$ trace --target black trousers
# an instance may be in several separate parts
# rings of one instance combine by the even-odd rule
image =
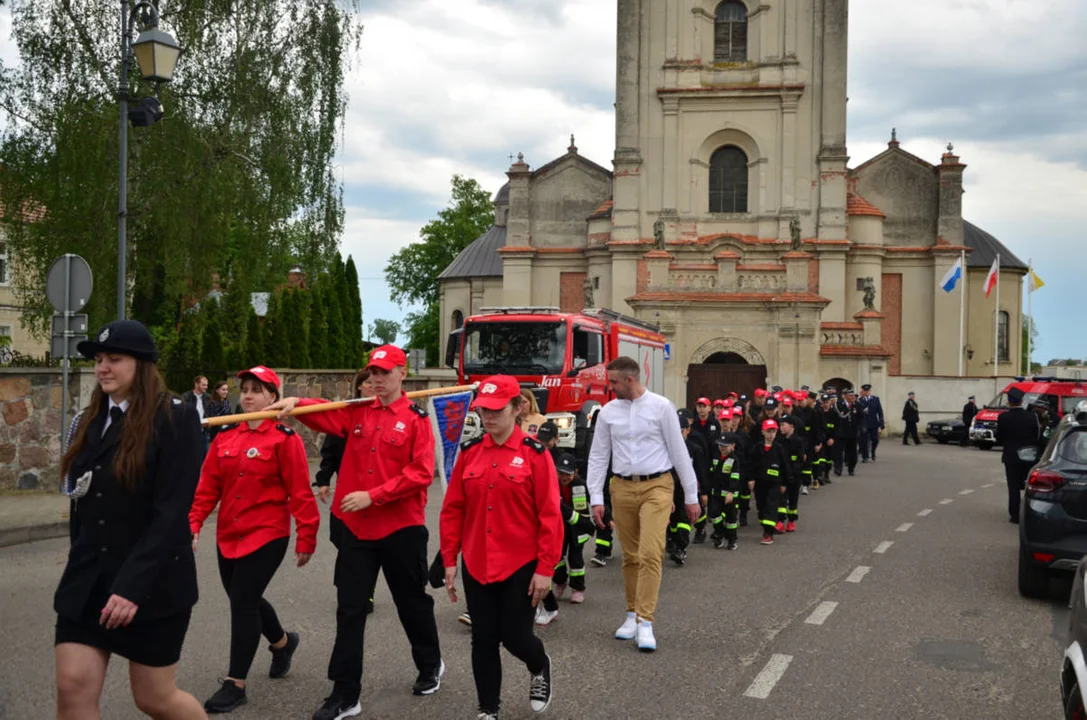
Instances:
[[[226,558],[218,551],[218,564],[221,581],[230,601],[231,625],[229,678],[245,680],[253,662],[262,634],[271,643],[279,642],[285,635],[273,606],[263,598],[263,594],[286,554],[289,538],[283,537],[271,541],[249,554],[236,558]]]
[[[738,519],[738,509],[737,496],[733,495],[733,501],[725,504],[724,489],[712,489],[710,494],[707,512],[708,517],[713,527],[712,537],[716,539],[723,539],[733,541],[737,539]]]
[[[371,541],[361,541],[348,529],[344,527],[336,560],[337,594],[336,637],[328,668],[328,678],[333,681],[337,693],[347,698],[357,698],[360,693],[363,670],[363,648],[368,606],[373,595],[379,571],[383,572],[403,627],[411,646],[413,660],[420,673],[436,671],[442,661],[434,612],[434,601],[425,588],[428,577],[427,543],[429,531],[423,526],[414,526],[401,529],[382,539]]]
[[[844,465],[850,473],[854,473],[858,460],[858,447],[857,440],[854,436],[853,438],[837,438],[833,449],[834,453],[834,470],[836,474],[840,474]]]
[[[669,549],[684,550],[689,546],[690,542],[691,527],[684,502],[685,496],[681,485],[677,478],[674,482],[673,504],[674,509],[671,515],[666,538],[666,545]]]
[[[1032,466],[1025,463],[1013,461],[1004,465],[1008,496],[1008,506],[1009,518],[1018,521],[1020,514],[1021,492],[1025,487],[1027,477]]]
[[[609,559],[612,554],[613,537],[614,531],[610,529],[609,524],[612,520],[610,493],[610,487],[604,487],[604,514],[603,518],[604,528],[598,528],[595,532],[595,553]],[[610,479],[606,482],[610,485]]]
[[[535,609],[527,592],[535,569],[535,561],[527,564],[502,581],[491,583],[481,583],[475,579],[462,561],[463,581],[468,611],[472,619],[472,666],[480,712],[497,713],[500,705],[502,674],[500,645],[525,664],[531,674],[538,674],[546,668],[548,661],[543,644],[534,633]]]
[[[554,584],[561,585],[569,584],[573,590],[584,591],[586,587],[585,580],[585,564],[583,554],[583,547],[589,536],[579,536],[573,527],[566,525],[561,559],[555,570],[553,580]]]
[[[920,445],[921,443],[918,434],[917,428],[918,424],[917,421],[905,421],[905,430],[903,436],[903,444],[908,446],[911,436],[915,444]]]
[[[861,457],[865,460],[876,458],[876,450],[880,441],[879,430],[878,426],[873,428],[861,428],[858,436],[859,446]]]
[[[759,520],[764,534],[773,534],[775,531],[780,500],[780,483],[774,478],[763,480],[756,480],[754,491]]]
[[[781,498],[778,515],[778,521],[784,523],[798,521],[798,505],[800,493],[801,482],[793,481],[787,485],[787,489],[785,494]]]

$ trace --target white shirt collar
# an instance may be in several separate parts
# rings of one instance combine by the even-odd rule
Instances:
[[[114,401],[111,396],[109,399],[109,406],[108,410],[111,410],[115,407],[119,407],[122,412],[126,412],[129,407],[130,403],[127,399],[123,401],[119,404]]]

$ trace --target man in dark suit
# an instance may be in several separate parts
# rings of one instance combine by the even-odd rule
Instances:
[[[873,463],[876,459],[876,452],[880,439],[880,433],[885,427],[885,418],[880,398],[871,394],[872,385],[864,383],[861,387],[861,394],[858,401],[861,413],[861,427],[859,433],[859,444],[862,463],[867,463],[870,457]]]
[[[968,446],[969,440],[970,425],[978,411],[975,400],[975,396],[971,395],[962,410],[962,420],[964,427],[964,434],[962,439],[960,445],[964,447]]]
[[[856,394],[852,388],[848,388],[843,391],[844,398],[838,401],[835,411],[837,419],[837,440],[839,449],[834,456],[834,471],[836,476],[841,476],[844,463],[849,475],[854,476],[857,462],[857,440],[861,427],[862,420],[860,408],[856,401]]]
[[[1032,464],[1019,459],[1018,450],[1024,447],[1034,447],[1038,440],[1040,429],[1037,416],[1022,407],[1023,391],[1013,387],[1007,391],[1009,409],[998,416],[996,432],[996,443],[1003,446],[1002,460],[1004,464],[1008,495],[1009,522],[1019,524],[1021,493],[1024,488],[1026,479]]]
[[[210,405],[211,399],[207,391],[209,385],[208,380],[205,376],[200,375],[194,378],[193,388],[182,395],[182,401],[195,407],[200,420],[202,424],[210,415]],[[207,428],[203,432],[205,439],[205,454],[207,450],[208,436]]]
[[[909,393],[902,412],[902,419],[905,424],[905,429],[903,435],[903,445],[908,445],[911,436],[917,446],[921,444],[918,434],[917,426],[920,419],[918,402],[917,404],[914,391]]]

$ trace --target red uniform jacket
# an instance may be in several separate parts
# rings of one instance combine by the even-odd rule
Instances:
[[[403,395],[386,407],[377,401],[336,410],[297,416],[297,420],[318,432],[347,437],[332,507],[334,513],[359,540],[378,540],[406,527],[425,525],[425,510],[428,489],[433,479],[435,466],[435,444],[427,412]],[[343,512],[340,507],[344,496],[355,491],[368,491],[374,504],[360,512]],[[313,399],[302,399],[299,406],[319,404],[328,401]]]
[[[462,553],[469,573],[481,583],[501,582],[528,563],[536,561],[535,574],[551,577],[561,555],[565,527],[560,512],[558,482],[553,460],[542,444],[516,427],[508,440],[497,446],[489,434],[465,445],[457,460],[446,491],[440,519],[441,553],[445,567],[455,567],[458,554]]]
[[[217,524],[217,543],[224,557],[233,558],[244,556],[273,540],[290,536],[290,516],[294,514],[297,534],[296,549],[298,553],[314,553],[320,517],[310,485],[308,461],[302,440],[293,430],[272,420],[265,420],[253,431],[246,422],[218,433],[207,454],[189,517],[190,530],[196,535],[217,504],[221,503]]]

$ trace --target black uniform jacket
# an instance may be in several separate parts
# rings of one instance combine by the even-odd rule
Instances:
[[[836,426],[837,438],[842,439],[856,439],[861,425],[861,415],[859,403],[854,402],[850,405],[843,400],[839,400],[833,411],[834,419]]]
[[[1041,429],[1036,415],[1032,412],[1028,411],[1021,407],[1014,407],[1000,414],[997,419],[996,442],[1003,446],[1002,457],[1002,463],[1020,463],[1018,456],[1018,450],[1023,447],[1036,445]]]
[[[71,502],[70,525],[71,544],[67,564],[55,594],[54,607],[58,615],[79,622],[93,602],[96,614],[114,593],[138,605],[134,623],[188,611],[198,600],[197,580],[188,519],[204,453],[204,439],[195,407],[169,398],[155,417],[155,433],[145,456],[145,474],[134,493],[122,489],[114,480],[113,463],[121,436],[125,417],[111,423],[104,438],[101,431],[108,414],[105,410],[91,422],[84,450],[72,465],[71,476],[76,479],[90,470],[93,474],[87,495]]]

